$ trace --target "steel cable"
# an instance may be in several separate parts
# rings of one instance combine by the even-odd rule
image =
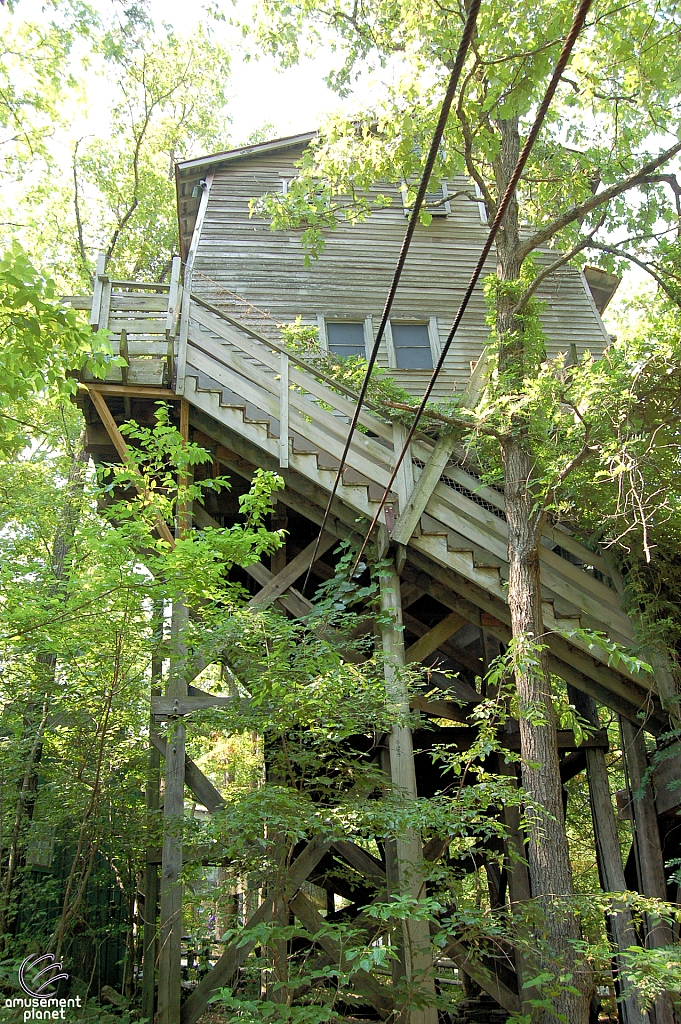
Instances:
[[[455,336],[505,215],[514,195],[518,183],[577,39],[582,29],[593,0],[582,0],[562,50],[546,92],[507,186],[482,251],[469,282],[451,328],[417,411],[378,507],[355,561],[351,576],[356,573],[370,537],[376,525],[426,406]]]
[[[437,124],[402,244],[393,278],[385,304],[376,338],[374,343],[351,422],[341,459],[323,517],[316,543],[301,592],[305,594],[312,567],[317,557],[319,546],[343,472],[360,413],[367,391],[393,303],[422,206],[456,91],[476,25],[481,0],[471,0],[467,13],[463,31]]]

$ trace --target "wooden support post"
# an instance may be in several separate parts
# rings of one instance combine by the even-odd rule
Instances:
[[[90,324],[93,331],[97,331],[106,324],[101,322],[102,304],[102,300],[104,285],[108,283],[108,279],[106,275],[106,254],[100,253],[97,259],[94,282],[93,296],[90,319]]]
[[[142,1016],[153,1022],[155,1007],[155,974],[158,944],[157,939],[157,917],[159,893],[158,863],[152,862],[148,847],[145,867],[143,955],[143,974],[141,1004]],[[158,811],[160,804],[160,754],[150,738],[146,795],[146,803],[148,827],[153,826],[154,811]],[[152,658],[152,681],[160,679],[160,659]],[[152,687],[152,694],[160,694],[160,687]]]
[[[181,258],[177,256],[172,260],[165,333],[167,341],[167,385],[172,388],[175,364],[175,340],[181,307],[182,288],[180,284],[181,264]]]
[[[273,501],[273,512],[271,520],[271,527],[273,531],[283,530],[286,531],[288,524],[288,511],[286,506],[280,501]],[[270,560],[270,567],[271,571],[274,576],[278,575],[285,567],[287,562],[287,543],[285,539],[281,547],[272,553]]]
[[[385,659],[385,680],[389,697],[404,714],[409,711],[409,698],[400,670],[405,664],[401,608],[400,581],[394,567],[380,579],[381,613],[391,619],[390,625],[381,625],[382,646]],[[434,982],[429,927],[426,921],[405,921],[404,929],[406,969],[409,981],[419,986],[427,993],[434,994]],[[394,725],[389,736],[390,771],[394,791],[405,799],[416,799],[417,793],[411,730],[406,726]],[[396,842],[397,869],[400,891],[418,898],[423,894],[425,872],[421,839],[415,832]],[[437,1010],[432,1006],[408,1013],[409,1024],[437,1024]]]
[[[193,273],[193,268],[204,219],[206,214],[213,177],[213,172],[209,172],[202,184],[202,192],[189,250],[185,266],[177,357],[175,391],[177,395],[184,395],[189,325],[191,310],[191,296]]]
[[[588,784],[599,874],[603,890],[610,892],[623,892],[627,890],[621,854],[604,750],[590,747],[585,749]],[[637,937],[629,910],[613,908],[614,912],[608,915],[608,925],[612,940],[620,952],[637,943]],[[568,685],[568,698],[580,715],[596,728],[600,727],[596,704],[593,698]],[[648,1014],[639,1009],[634,998],[624,998],[620,1006],[621,1024],[648,1024]],[[618,965],[615,957],[615,974]]]
[[[289,358],[287,354],[281,352],[280,359],[280,385],[279,408],[279,462],[280,468],[288,468],[289,464]]]
[[[126,365],[121,367],[121,380],[123,385],[127,387],[128,381],[128,374],[130,363],[130,358],[127,337],[127,331],[123,328],[120,333],[119,354],[125,361]]]
[[[178,501],[176,516],[177,526],[177,537],[185,537],[191,526],[191,504],[185,497]],[[183,397],[180,402],[180,433],[185,444],[189,441],[189,404]],[[191,482],[191,477],[187,472],[178,476],[178,488],[181,493],[186,491]]]
[[[142,1016],[153,1022],[156,1002],[156,964],[158,953],[157,920],[159,896],[159,880],[157,858],[152,856],[151,843],[148,843],[146,854],[144,894],[143,973],[141,1000]],[[152,739],[154,733],[153,720],[150,719],[148,766],[146,794],[147,830],[153,829],[155,818],[160,806],[160,754]],[[163,638],[164,622],[164,610],[163,601],[154,604],[152,619],[154,633],[151,663],[151,697],[161,694],[162,680],[162,659],[159,652],[159,646]]]
[[[651,778],[647,777],[648,763],[644,737],[641,727],[620,717],[623,750],[628,781],[632,826],[632,837],[641,892],[646,896],[666,900],[667,896],[663,857]],[[673,935],[668,925],[653,918],[648,918],[646,944],[649,948],[657,948],[673,943]],[[655,1002],[655,1024],[674,1024],[674,1014],[670,999],[663,997]]]
[[[162,853],[158,1020],[159,1024],[179,1024],[181,987],[182,889],[181,881],[182,863],[182,832],[184,809],[185,755],[185,725],[182,717],[171,720],[171,729],[166,750],[164,809],[165,834]],[[184,674],[186,658],[183,635],[188,619],[188,609],[179,601],[174,603],[172,621],[173,650],[166,696],[186,696],[187,690]]]
[[[398,497],[400,514],[406,508],[414,488],[413,465],[410,450],[405,456],[397,472],[395,483],[395,487]],[[404,447],[407,435],[407,429],[403,424],[395,422],[393,426],[393,439],[394,461],[398,458]]]

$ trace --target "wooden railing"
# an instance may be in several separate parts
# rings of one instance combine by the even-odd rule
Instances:
[[[89,318],[93,328],[110,330],[113,347],[130,363],[116,378],[122,382],[166,384],[193,400],[186,383],[187,374],[202,374],[220,389],[234,395],[225,405],[255,407],[273,430],[259,440],[285,469],[291,464],[293,437],[303,438],[311,452],[326,456],[326,465],[332,468],[342,455],[356,401],[356,394],[311,361],[254,331],[197,296],[181,290],[179,262],[175,260],[170,285],[145,285],[135,282],[109,280],[99,266]],[[547,524],[540,550],[542,577],[548,600],[556,602],[555,616],[567,620],[586,616],[585,623],[604,630],[617,642],[632,643],[632,628],[609,578],[604,560],[563,529]],[[458,551],[485,552],[487,573],[471,579],[491,579],[496,566],[498,582],[490,592],[505,597],[508,534],[502,493],[485,485],[454,455],[435,482],[424,512],[447,531]],[[402,447],[405,429],[372,406],[360,412],[359,427],[351,442],[339,495],[364,515],[372,515],[381,492],[390,479],[396,454]],[[405,509],[415,485],[432,456],[434,443],[422,434],[412,442],[410,454],[396,478],[385,521],[389,531],[396,516]],[[328,488],[332,473],[317,473],[317,482]],[[417,530],[412,543],[425,548],[427,538]],[[83,308],[83,299],[72,303]]]

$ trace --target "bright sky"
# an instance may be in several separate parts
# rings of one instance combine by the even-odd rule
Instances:
[[[339,62],[339,56],[325,47],[312,59],[303,59],[298,66],[280,71],[275,60],[269,57],[246,62],[240,49],[240,40],[236,31],[225,23],[213,23],[215,35],[223,41],[231,42],[233,55],[232,72],[230,85],[233,98],[230,111],[235,145],[243,143],[253,131],[267,124],[273,125],[277,135],[283,136],[307,131],[317,126],[323,115],[341,106],[342,102],[325,84],[324,79],[333,65]],[[169,21],[182,35],[192,31],[188,13],[191,9],[184,0],[150,0],[149,8],[152,18],[159,23]],[[226,17],[236,17],[251,9],[248,0],[237,0],[233,6],[228,0],[219,0]],[[202,7],[196,5],[196,21],[206,17]]]

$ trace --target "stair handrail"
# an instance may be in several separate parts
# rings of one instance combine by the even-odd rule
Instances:
[[[328,386],[352,400],[357,401],[358,394],[329,375],[292,352],[284,346],[266,337],[199,296],[191,292],[191,300],[228,323],[236,329],[248,335],[258,342],[283,355],[305,372],[323,382]],[[584,559],[586,564],[591,564],[599,559],[598,552],[592,551],[569,532],[565,532],[562,538],[565,542],[565,550],[572,549],[571,553]],[[387,417],[381,416],[371,402],[364,402],[373,414],[386,423],[393,422]],[[553,539],[552,534],[558,527],[546,524],[543,534]],[[499,492],[499,499],[498,507],[503,510],[505,506],[504,496]],[[457,446],[452,453],[454,457],[460,457],[464,454]],[[477,479],[467,466],[464,472],[473,480]],[[420,436],[417,441],[417,446],[424,439]],[[447,476],[447,466],[442,475]],[[609,574],[601,570],[603,575]],[[479,481],[480,487],[485,486]]]
[[[192,292],[191,299],[238,330],[244,332],[257,341],[282,355],[288,356],[289,360],[311,376],[315,377],[339,393],[356,402],[359,397],[357,393],[310,363],[301,358],[284,346],[267,338],[240,321],[231,316]],[[375,406],[365,400],[363,404],[370,408],[371,412],[388,425],[392,423],[390,419],[380,414]]]

